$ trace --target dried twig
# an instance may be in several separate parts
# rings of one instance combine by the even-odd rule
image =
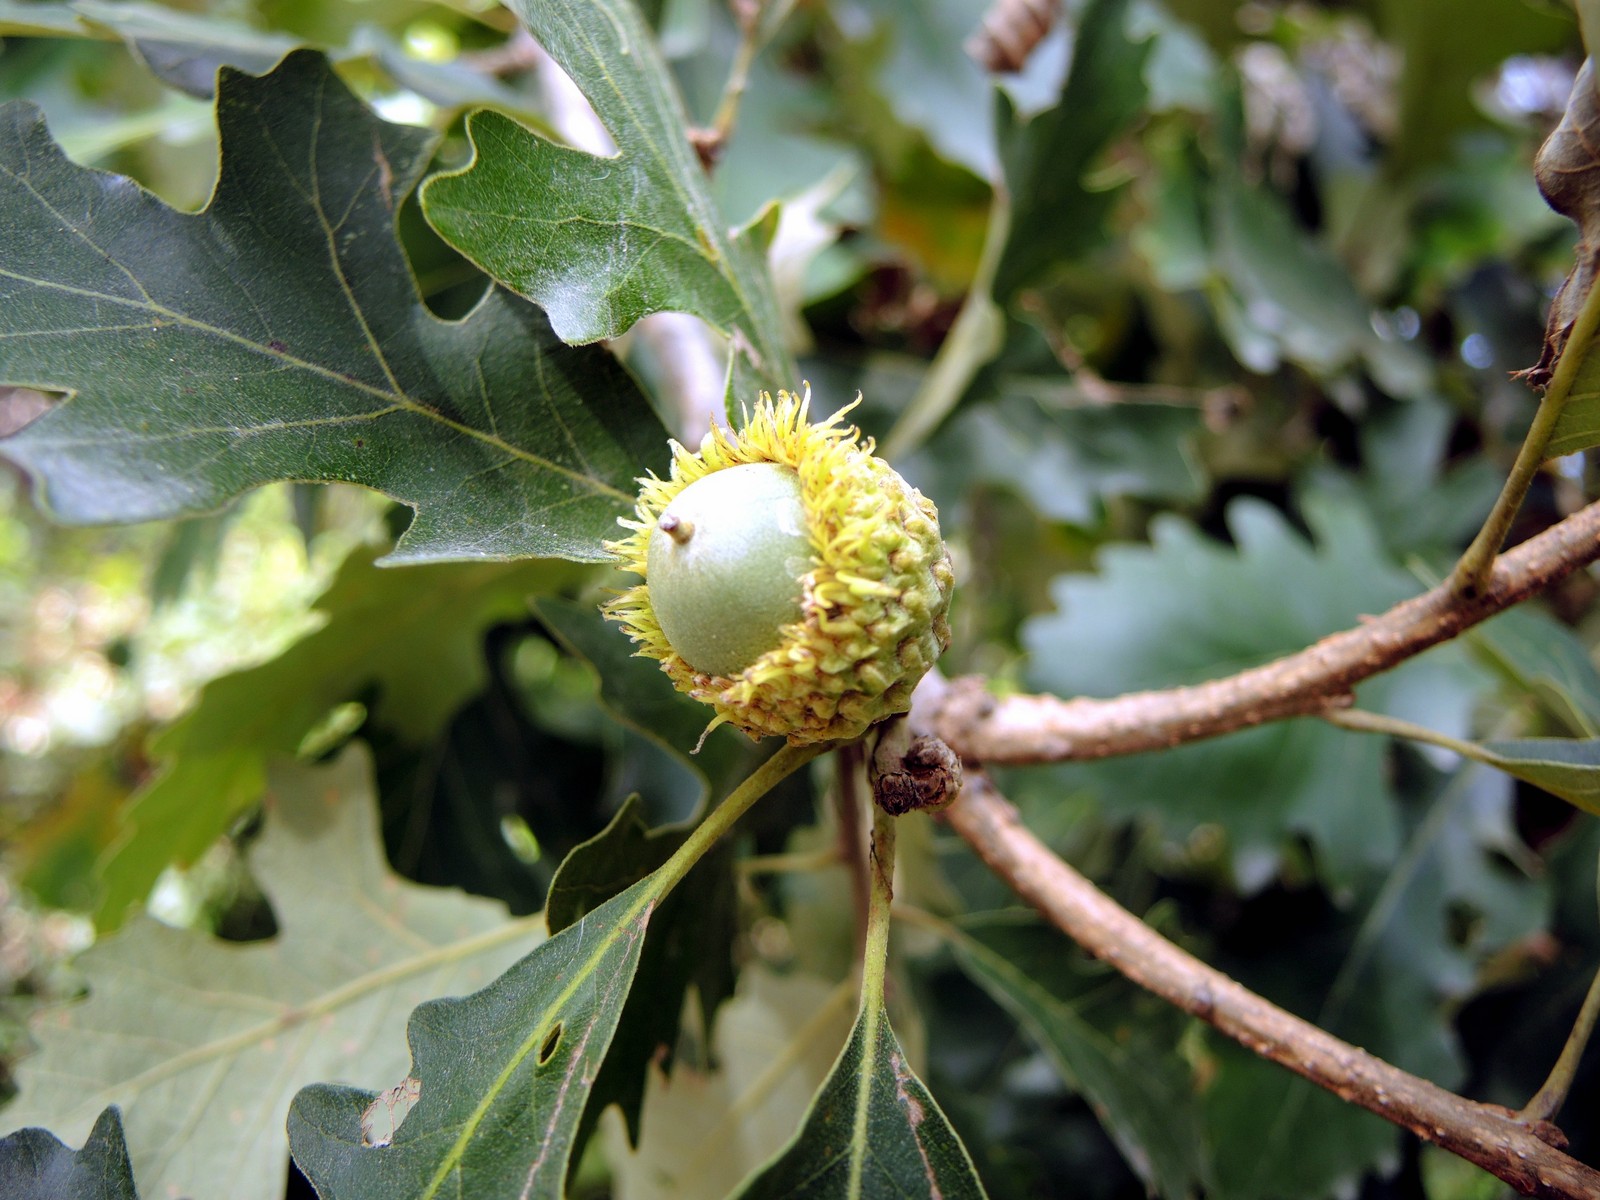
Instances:
[[[1349,630],[1335,634],[1298,653],[1236,675],[1193,686],[1100,699],[1033,695],[991,696],[978,678],[956,679],[926,713],[929,725],[968,763],[1034,763],[1101,758],[1170,747],[1289,717],[1311,715],[1350,705],[1354,686],[1550,587],[1600,557],[1600,506],[1597,502],[1498,557],[1484,590],[1466,595],[1447,582]]]
[[[966,53],[987,70],[995,74],[1021,72],[1032,52],[1048,33],[1059,17],[1059,0],[995,0],[985,13],[980,26],[965,43]]]
[[[1600,1173],[1561,1152],[1566,1138],[1548,1121],[1525,1120],[1504,1107],[1471,1101],[1409,1074],[1279,1008],[1173,944],[1110,899],[1048,849],[1021,824],[1014,809],[983,776],[969,773],[961,796],[944,818],[1008,884],[1074,941],[1136,983],[1204,1021],[1247,1048],[1488,1171],[1526,1195],[1585,1200],[1600,1196]]]

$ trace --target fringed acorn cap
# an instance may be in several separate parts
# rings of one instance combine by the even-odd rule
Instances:
[[[912,689],[950,643],[947,612],[954,581],[934,506],[864,444],[857,429],[839,424],[852,405],[815,424],[808,421],[809,386],[803,396],[763,394],[737,434],[715,428],[694,454],[675,442],[669,478],[642,478],[636,519],[620,519],[631,534],[606,546],[644,580],[604,606],[639,646],[637,653],[658,659],[677,688],[716,709],[712,727],[728,721],[754,737],[780,734],[795,744],[860,737],[875,721],[909,709]],[[694,485],[722,472],[755,464],[774,464],[770,471],[743,471],[691,492]],[[652,570],[660,595],[651,597]],[[676,647],[662,627],[675,630]]]

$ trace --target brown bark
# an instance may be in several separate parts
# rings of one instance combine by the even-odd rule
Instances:
[[[1046,695],[991,696],[977,677],[958,678],[924,715],[927,722],[966,762],[1023,764],[1099,758],[1161,749],[1289,717],[1310,715],[1352,703],[1354,687],[1553,585],[1600,557],[1600,503],[1592,504],[1499,557],[1484,592],[1469,596],[1446,583],[1302,651],[1249,671],[1194,686],[1130,694],[1108,699],[1080,698],[1066,700]]]
[[[1279,1008],[1173,944],[1118,905],[1048,849],[1021,824],[1014,809],[982,775],[969,773],[961,795],[944,818],[1010,886],[1073,940],[1135,982],[1204,1021],[1247,1048],[1488,1171],[1526,1195],[1584,1200],[1600,1197],[1600,1173],[1558,1150],[1566,1140],[1550,1122],[1523,1120],[1506,1108],[1471,1101],[1409,1074]]]

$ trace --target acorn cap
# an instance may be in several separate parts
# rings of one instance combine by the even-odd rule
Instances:
[[[857,429],[839,424],[849,407],[814,425],[808,421],[809,387],[803,395],[764,393],[738,433],[715,428],[694,454],[675,442],[669,478],[642,478],[635,519],[620,519],[631,535],[606,546],[645,581],[614,598],[603,610],[637,642],[639,655],[657,658],[676,687],[716,709],[712,727],[726,721],[755,737],[780,735],[797,744],[858,737],[879,719],[909,710],[912,689],[949,644],[948,608],[954,580],[934,506],[863,443]],[[690,492],[698,482],[753,464],[772,464],[792,470],[804,519],[803,535],[783,513],[788,471],[740,472]],[[661,589],[660,613],[651,597],[652,582]]]

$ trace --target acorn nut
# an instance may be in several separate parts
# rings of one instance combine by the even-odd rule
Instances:
[[[950,641],[946,616],[954,579],[932,505],[862,443],[858,430],[839,423],[848,408],[815,425],[809,421],[809,392],[764,394],[737,434],[713,429],[696,454],[675,443],[669,478],[642,478],[635,519],[620,520],[631,534],[606,546],[645,581],[606,604],[604,612],[634,638],[640,655],[656,658],[678,689],[714,707],[712,726],[730,722],[754,737],[780,734],[796,744],[858,737],[877,720],[909,709],[911,691]]]

